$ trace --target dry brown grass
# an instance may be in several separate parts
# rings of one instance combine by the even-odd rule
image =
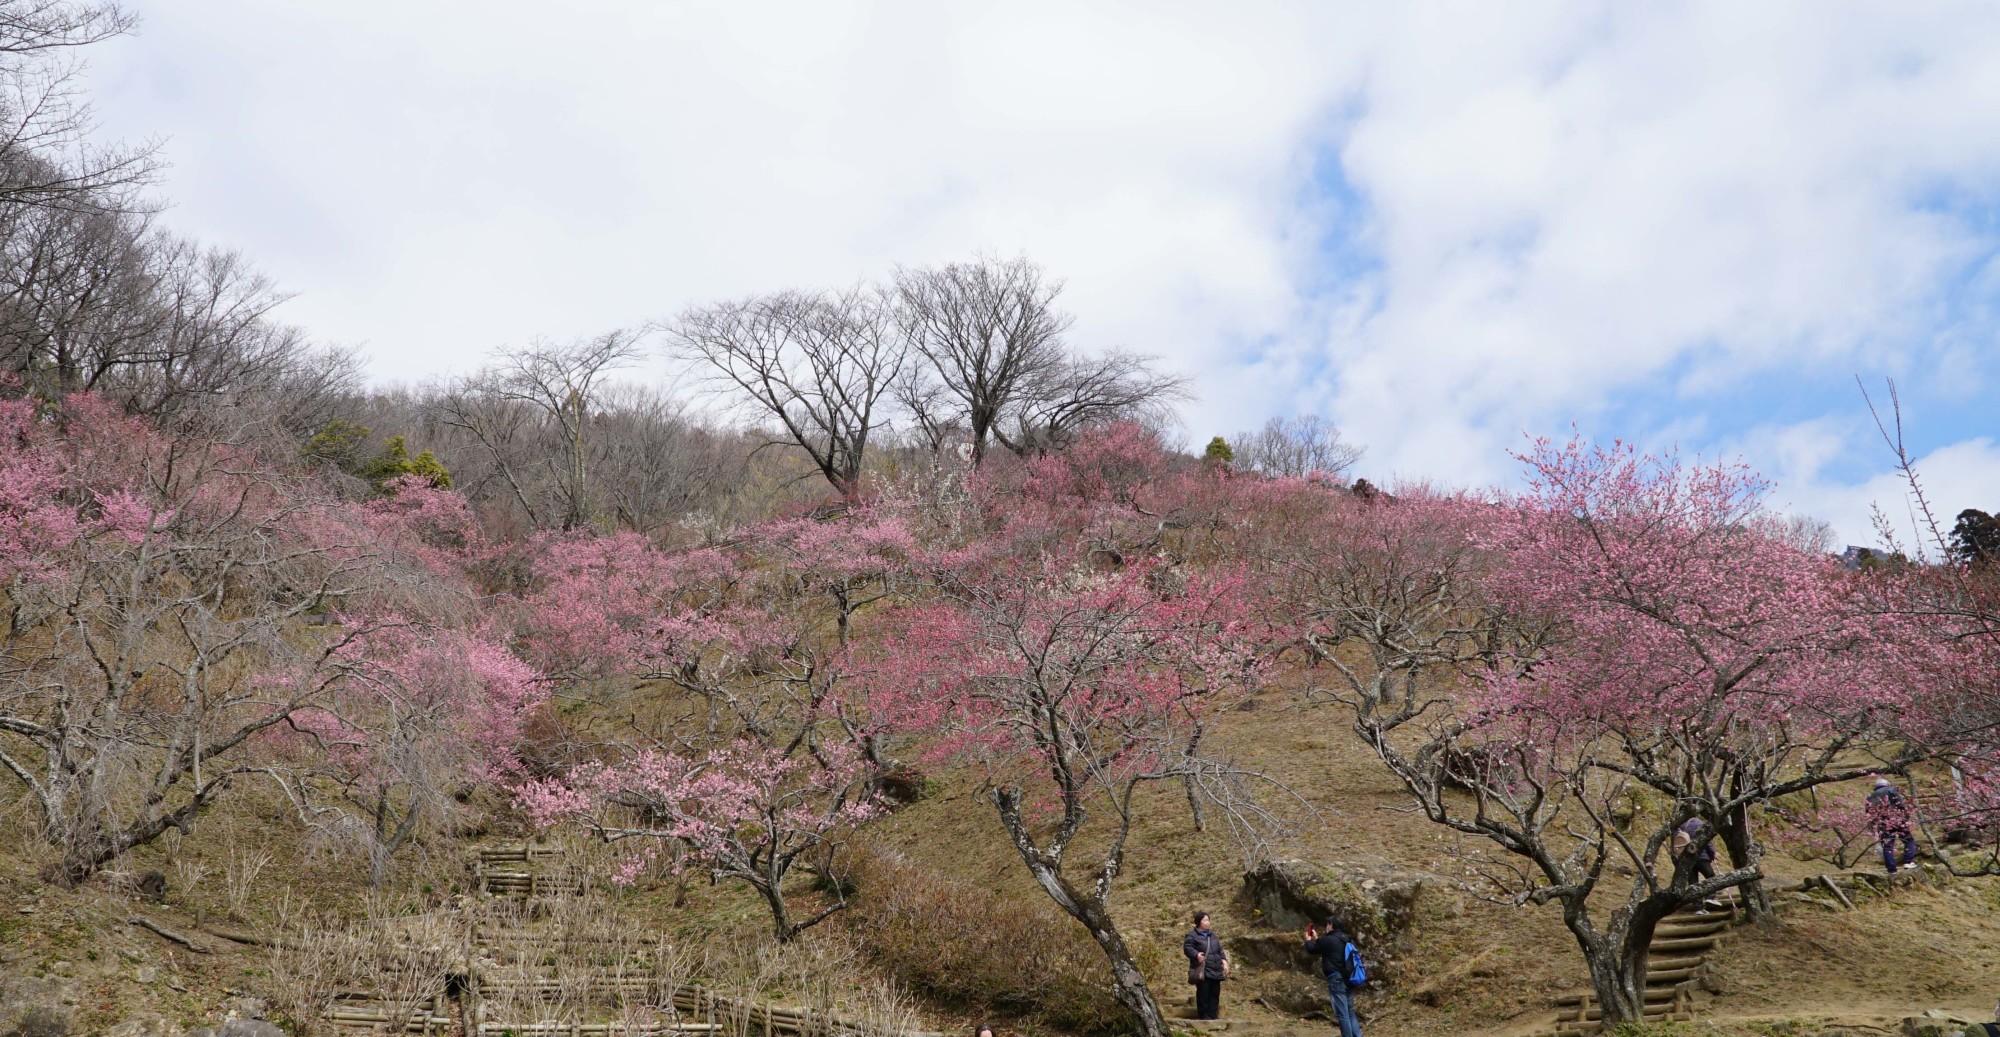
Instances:
[[[1110,995],[1110,974],[1102,953],[1074,922],[1044,901],[1024,901],[981,889],[893,853],[861,850],[848,855],[845,864],[857,890],[857,902],[848,923],[870,961],[919,995],[967,1011],[1007,1015],[1077,1034],[1121,1033],[1130,1029],[1126,1013]]]

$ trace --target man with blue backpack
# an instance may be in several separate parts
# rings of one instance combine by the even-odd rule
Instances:
[[[1343,1037],[1362,1037],[1360,1025],[1352,1006],[1352,993],[1366,982],[1366,969],[1359,951],[1343,930],[1337,918],[1330,917],[1325,920],[1326,933],[1322,934],[1310,924],[1305,931],[1305,951],[1319,957],[1336,1023]]]

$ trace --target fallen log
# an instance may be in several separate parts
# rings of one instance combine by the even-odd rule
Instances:
[[[127,918],[128,923],[144,928],[170,941],[180,945],[196,953],[205,954],[213,953],[211,949],[198,945],[188,937],[160,925],[142,916],[135,916]]]

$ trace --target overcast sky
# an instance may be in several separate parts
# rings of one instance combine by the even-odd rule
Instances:
[[[610,330],[706,300],[789,286],[832,285],[979,252],[1027,253],[1066,279],[1079,344],[1153,352],[1196,380],[1185,433],[1196,444],[1283,413],[1323,412],[1369,448],[1362,474],[1485,484],[1511,480],[1525,435],[1584,433],[1748,459],[1777,481],[1776,505],[1833,520],[1842,539],[1866,544],[1869,502],[1906,513],[1854,381],[1896,378],[1931,491],[1946,511],[2000,505],[2000,9],[1990,4],[1423,4],[911,3],[435,0],[134,0],[141,31],[94,53],[92,84],[107,135],[165,138],[172,226],[244,251],[297,295],[286,315],[324,339],[362,346],[377,379],[411,381],[472,367],[494,346]]]

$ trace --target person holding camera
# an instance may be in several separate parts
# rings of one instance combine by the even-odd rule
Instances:
[[[1362,1037],[1361,1027],[1352,1005],[1352,994],[1366,982],[1366,969],[1359,951],[1345,932],[1337,918],[1330,917],[1325,920],[1326,932],[1322,934],[1311,924],[1306,927],[1304,950],[1319,957],[1334,1017],[1342,1037]]]

